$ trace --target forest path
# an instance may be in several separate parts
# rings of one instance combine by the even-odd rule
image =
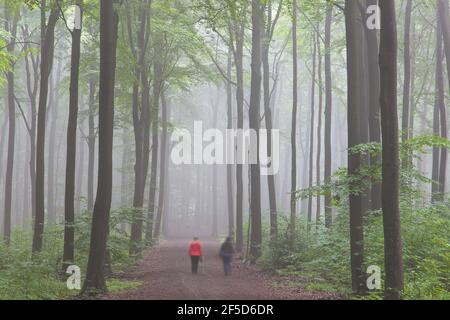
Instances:
[[[214,240],[203,241],[204,261],[200,266],[198,275],[192,275],[190,271],[190,259],[187,253],[189,240],[170,240],[164,242],[149,251],[139,265],[132,270],[124,277],[128,280],[135,280],[144,282],[139,288],[108,296],[107,299],[156,300],[245,300],[310,299],[324,299],[337,298],[327,294],[321,293],[305,292],[297,287],[293,290],[271,285],[275,282],[269,276],[258,271],[251,267],[247,267],[237,261],[233,263],[233,274],[226,278],[223,273],[221,260],[218,255],[220,244]]]

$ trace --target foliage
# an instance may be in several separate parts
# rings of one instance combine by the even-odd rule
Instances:
[[[68,299],[75,298],[78,294],[77,290],[71,291],[66,288],[66,276],[61,270],[63,239],[64,230],[62,226],[47,226],[44,236],[44,246],[43,251],[31,259],[31,249],[32,233],[27,231],[15,231],[10,248],[0,243],[0,300],[7,299]],[[130,282],[114,278],[122,273],[135,262],[128,257],[128,235],[120,230],[120,224],[125,220],[126,210],[117,210],[112,213],[110,227],[111,233],[108,243],[108,247],[111,257],[113,274],[108,280],[108,287],[111,292],[138,287],[140,282]],[[86,267],[89,245],[91,215],[87,214],[77,217],[75,249],[76,259],[74,264],[80,267],[83,275]]]
[[[287,221],[281,220],[279,239],[274,243],[266,243],[263,257],[260,262],[267,268],[280,273],[300,275],[306,278],[308,288],[319,290],[347,292],[351,288],[350,269],[349,218],[347,201],[349,193],[357,194],[367,190],[368,182],[382,179],[379,165],[363,167],[358,174],[352,177],[348,175],[345,168],[338,171],[334,176],[330,185],[318,186],[298,192],[299,198],[306,198],[317,193],[326,194],[333,190],[334,206],[338,213],[331,229],[327,229],[320,221],[313,226],[310,232],[306,232],[305,222],[300,220],[300,226],[293,249],[290,243]],[[450,275],[449,271],[450,261],[450,202],[430,204],[419,187],[420,182],[430,182],[414,166],[402,167],[401,208],[404,272],[405,282],[404,295],[405,299],[450,299]],[[372,265],[379,266],[383,271],[384,261],[384,240],[382,215],[378,212],[367,212],[364,218],[365,256],[365,267]],[[431,136],[420,136],[410,140],[402,145],[402,158],[418,157],[431,147],[450,148],[450,142],[442,138]],[[377,143],[357,146],[349,151],[365,155],[377,156],[381,149]],[[376,291],[369,294],[365,299],[382,298],[382,291]]]

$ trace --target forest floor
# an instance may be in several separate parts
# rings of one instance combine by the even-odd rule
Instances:
[[[233,265],[233,274],[227,278],[223,275],[221,259],[218,255],[220,244],[214,240],[203,241],[204,251],[204,260],[200,266],[198,276],[190,273],[190,259],[187,253],[188,240],[171,240],[163,242],[146,253],[142,261],[128,273],[123,276],[123,280],[138,281],[143,284],[136,289],[132,289],[109,295],[105,299],[116,300],[200,300],[254,300],[305,299],[309,300],[322,299],[342,299],[343,297],[334,293],[312,292],[304,289],[301,278],[291,278],[272,275],[262,271],[254,266],[248,266],[235,259]]]

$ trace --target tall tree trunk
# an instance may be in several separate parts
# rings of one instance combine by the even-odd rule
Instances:
[[[359,134],[360,130],[359,126],[360,116],[359,106],[361,101],[361,63],[362,51],[359,33],[361,29],[359,21],[361,18],[358,8],[358,4],[352,0],[346,0],[345,5],[346,38],[347,40],[347,63],[348,91],[348,149],[359,144]],[[354,292],[358,294],[364,294],[366,289],[365,276],[363,269],[364,240],[363,225],[363,221],[361,197],[359,194],[351,193],[349,197],[350,217],[350,234],[352,286]],[[348,151],[348,175],[358,175],[361,162],[360,155]],[[355,187],[350,184],[350,188]]]
[[[161,223],[163,219],[164,206],[165,194],[165,188],[167,168],[167,162],[166,164],[168,138],[167,107],[166,97],[164,92],[161,92],[161,111],[162,131],[161,136],[160,159],[160,171],[159,186],[158,199],[156,221],[155,220],[154,238],[159,240],[161,229]],[[217,208],[214,209],[212,214],[217,216]]]
[[[57,88],[60,78],[62,61],[60,59],[58,63],[56,75],[52,74],[50,77],[50,82],[49,87],[50,97],[48,107],[50,122],[49,144],[47,170],[47,211],[48,223],[52,225],[56,224],[56,208],[57,190],[55,187],[59,163],[59,148],[57,144],[57,129],[59,109],[59,97],[57,93]]]
[[[316,66],[317,44],[316,40],[313,36],[313,64],[311,86],[311,99],[310,116],[311,114],[310,123],[309,162],[309,180],[308,187],[311,188],[313,187],[314,163],[314,135],[315,113],[315,98],[316,76]],[[311,193],[308,199],[308,211],[307,218],[308,224],[307,229],[310,230],[312,218],[312,212],[313,198]]]
[[[42,248],[44,228],[45,212],[45,197],[44,193],[45,185],[45,142],[46,120],[46,113],[48,93],[49,77],[52,69],[54,52],[54,41],[55,29],[59,16],[59,8],[53,7],[51,11],[45,32],[43,30],[44,37],[41,48],[41,66],[40,70],[41,74],[39,101],[37,129],[36,158],[36,211],[32,249],[33,253],[40,252]],[[45,25],[45,19],[42,23]]]
[[[322,65],[321,44],[321,40],[318,32],[316,36],[317,41],[318,59],[318,78],[319,100],[318,120],[317,135],[317,146],[316,169],[316,184],[319,186],[321,183],[321,171],[320,167],[321,159],[322,137],[322,122],[323,100],[323,93],[322,89],[323,85],[322,76]],[[319,191],[317,195],[316,222],[320,220],[321,202],[321,196]],[[320,30],[319,28],[320,24],[317,24],[317,29]]]
[[[235,228],[234,223],[235,216],[234,218],[233,181],[233,167],[231,164],[227,164],[227,193],[228,215],[228,236],[233,237]],[[226,83],[227,105],[227,130],[233,130],[232,93],[232,88],[231,84],[228,80]],[[230,48],[228,53],[227,70],[227,77],[231,79],[232,67],[232,54]]]
[[[331,183],[332,165],[331,129],[332,123],[332,91],[331,58],[331,27],[333,15],[333,5],[328,3],[325,27],[325,87],[326,92],[325,113],[325,143],[324,147],[325,149],[324,178],[325,184]],[[325,225],[328,229],[332,224],[332,211],[331,194],[325,194]]]
[[[444,43],[446,62],[448,79],[450,88],[450,28],[449,5],[448,0],[439,0],[440,14],[440,20],[442,32]],[[446,187],[446,179],[448,150],[444,148],[441,151],[440,167],[439,178],[439,188],[440,200],[444,200],[444,194]],[[440,106],[440,114],[441,132],[441,136],[446,139],[448,138],[447,125],[447,114],[446,110],[445,103],[441,103]]]
[[[88,210],[91,214],[94,204],[94,176],[95,154],[96,137],[95,126],[95,116],[96,108],[95,103],[96,81],[93,79],[89,79],[89,118],[88,149],[88,198]]]
[[[380,105],[379,97],[380,91],[380,81],[379,58],[379,51],[377,30],[370,30],[365,26],[365,30],[367,42],[367,62],[369,81],[369,142],[381,143]],[[381,209],[381,184],[374,180],[371,185],[371,210],[377,210]],[[373,167],[381,162],[381,156],[371,156],[370,163]],[[376,0],[367,0],[367,6],[377,5],[378,1]]]
[[[409,123],[410,101],[411,77],[411,58],[410,54],[411,48],[410,38],[411,30],[412,3],[412,0],[407,0],[406,4],[405,15],[405,21],[404,44],[404,78],[403,101],[402,124],[402,140],[404,141],[409,138]]]
[[[264,110],[265,124],[267,132],[267,156],[271,159],[273,151],[272,140],[273,119],[271,105],[270,68],[269,60],[270,48],[272,37],[272,25],[273,23],[271,15],[271,2],[269,2],[267,11],[269,12],[268,14],[262,47],[263,84],[264,100]],[[277,222],[277,209],[275,183],[275,174],[270,172],[267,176],[269,198],[270,216],[270,234],[272,240],[276,240],[278,231]]]
[[[97,196],[94,207],[92,224],[89,256],[86,275],[86,279],[83,286],[82,293],[89,292],[93,290],[104,292],[107,290],[104,274],[104,270],[107,240],[109,229],[109,221],[112,191],[112,178],[113,168],[112,164],[113,154],[113,133],[114,111],[114,89],[115,79],[116,57],[118,22],[118,15],[113,8],[113,2],[109,0],[101,0],[100,5],[100,59],[99,124],[99,160]]]
[[[237,110],[237,129],[241,131],[244,127],[244,68],[243,64],[244,44],[243,30],[242,33],[242,37],[237,37],[236,42],[236,58],[235,56],[237,87],[236,92]],[[243,230],[243,191],[244,193],[243,184],[243,165],[237,163],[236,168],[236,249],[238,252],[242,252],[244,239]]]
[[[84,177],[86,176],[84,171],[85,165],[85,149],[86,147],[84,141],[85,138],[81,131],[78,131],[78,139],[79,151],[77,156],[78,160],[77,159],[76,177],[75,182],[76,180],[75,195],[75,201],[76,205],[75,214],[81,214],[83,209],[83,199],[84,187],[83,189],[84,181]],[[83,126],[84,124],[84,120],[78,125]]]
[[[159,61],[156,61],[154,65],[153,101],[152,114],[152,148],[151,169],[148,212],[147,221],[146,240],[149,244],[154,238],[157,242],[159,239],[155,238],[154,227],[156,226],[155,222],[155,210],[157,205],[155,201],[156,199],[156,191],[158,163],[159,141],[159,107],[163,82],[162,84],[163,68]],[[159,237],[159,230],[158,235]]]
[[[368,65],[367,40],[366,34],[363,29],[364,28],[360,23],[359,26],[358,34],[360,38],[361,46],[361,67],[359,71],[360,72],[361,86],[360,102],[359,125],[359,144],[365,144],[369,143],[369,115],[370,97],[369,90],[370,92],[369,84],[370,86]],[[370,197],[371,193],[369,187],[361,189],[361,206],[363,215],[366,215],[370,208]],[[361,158],[361,166],[366,167],[370,164],[368,155],[363,155]],[[363,17],[362,12],[360,17]]]
[[[70,84],[69,111],[68,125],[67,132],[66,174],[65,187],[64,240],[63,263],[63,270],[66,270],[69,265],[73,264],[74,259],[75,221],[75,210],[74,206],[75,196],[75,181],[76,159],[77,131],[78,112],[79,88],[79,73],[81,49],[81,41],[82,25],[77,26],[71,31],[72,41],[71,63]],[[82,1],[77,1],[75,22],[82,22]],[[79,163],[82,163],[81,158]]]
[[[400,228],[400,215],[399,202],[400,174],[397,105],[397,33],[395,7],[395,2],[387,0],[380,0],[381,20],[380,51],[380,68],[381,90],[380,94],[383,156],[382,161],[382,199],[384,234],[385,266],[385,299],[400,299],[403,286],[402,242]]]
[[[212,189],[211,193],[212,199],[212,207],[211,211],[212,217],[212,230],[211,234],[214,238],[218,236],[218,196],[217,198],[218,192],[218,167],[217,163],[214,163],[211,169],[212,179]],[[217,88],[217,101],[212,105],[213,111],[212,109],[213,115],[213,128],[218,128],[218,106],[219,102],[220,88]],[[160,166],[164,166],[162,161]],[[160,179],[163,179],[162,175]],[[164,190],[161,187],[160,190]],[[163,152],[163,150],[160,151]],[[162,173],[163,169],[161,172]]]
[[[444,81],[443,74],[443,39],[442,24],[440,23],[439,4],[437,7],[437,23],[436,42],[437,40],[436,49],[436,62],[435,85],[435,101],[433,113],[433,132],[435,136],[440,136],[440,113],[441,105],[445,105]],[[432,202],[440,200],[439,191],[440,156],[441,150],[437,147],[433,147],[432,164]]]
[[[135,210],[131,230],[130,252],[133,256],[138,253],[142,241],[143,219],[143,209],[144,195],[148,169],[149,154],[150,124],[150,110],[148,68],[145,63],[148,32],[150,24],[150,15],[149,0],[145,0],[139,5],[142,5],[139,21],[140,25],[140,29],[137,36],[137,50],[134,48],[133,43],[131,29],[131,17],[127,16],[127,24],[132,51],[138,65],[135,69],[135,73],[136,81],[141,81],[134,84],[133,89],[133,125],[135,133],[135,146],[136,150],[135,169],[135,180],[133,206]],[[141,99],[139,108],[139,84],[141,87]]]
[[[298,64],[297,41],[297,1],[293,0],[292,9],[292,30],[293,52],[293,104],[291,124],[291,178],[290,211],[290,226],[289,230],[290,234],[290,241],[292,247],[295,241],[296,223],[296,199],[295,194],[297,187],[297,141],[296,137],[297,133],[297,122],[298,100]]]
[[[16,126],[15,117],[16,119],[15,88],[15,84],[14,63],[7,74],[8,102],[8,122],[9,126],[8,141],[7,163],[5,185],[5,191],[4,222],[4,240],[7,245],[10,244],[12,217],[11,210],[13,177],[14,167],[15,142]],[[5,23],[5,28],[11,35],[11,44],[7,47],[8,54],[13,55],[15,50],[15,45],[17,30],[17,26],[19,18],[18,13],[11,17],[7,11],[6,13],[7,17]]]
[[[257,133],[256,146],[252,146],[257,153],[257,164],[250,164],[250,181],[251,185],[250,202],[251,227],[250,250],[250,260],[254,263],[261,253],[262,236],[261,215],[261,190],[259,156],[259,146],[260,142],[259,137],[260,124],[261,82],[261,40],[263,20],[262,17],[262,5],[260,0],[252,0],[252,56],[251,79],[251,91],[249,115],[249,127]]]
[[[36,174],[35,170],[36,160],[36,142],[37,110],[37,97],[39,81],[39,57],[34,57],[31,53],[26,55],[25,60],[26,79],[27,79],[26,83],[27,91],[30,102],[29,136],[30,144],[29,171],[31,188],[31,218],[35,218],[35,182]],[[24,34],[24,38],[30,38],[28,26],[22,28]],[[27,43],[24,47],[28,50],[30,47]]]

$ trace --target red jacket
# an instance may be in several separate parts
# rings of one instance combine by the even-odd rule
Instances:
[[[192,256],[202,256],[202,244],[198,241],[194,241],[190,244],[189,251],[189,255]]]

